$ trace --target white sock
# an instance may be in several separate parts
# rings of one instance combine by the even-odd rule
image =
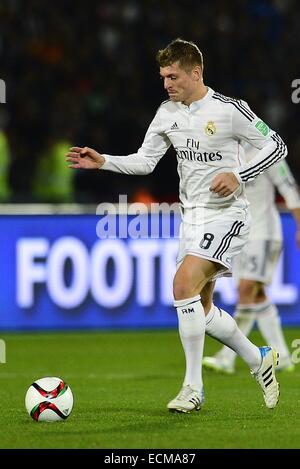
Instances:
[[[205,334],[205,313],[200,299],[200,295],[184,300],[174,301],[174,305],[177,310],[179,326],[179,333],[185,354],[186,364],[186,372],[183,385],[189,385],[196,390],[201,391],[203,386],[202,377],[202,363]]]
[[[258,370],[261,364],[261,355],[258,347],[253,344],[241,331],[238,327],[235,321],[228,313],[212,304],[212,307],[206,318],[206,333],[214,338],[215,338],[235,351],[248,365],[255,373]]]
[[[256,314],[257,304],[252,304],[246,305],[238,304],[235,312],[233,316],[236,322],[238,327],[247,338],[250,333],[256,320]],[[217,354],[217,358],[225,359],[230,364],[234,365],[235,360],[237,356],[234,350],[226,346],[224,346]]]
[[[268,300],[265,302],[260,304],[261,307],[256,316],[257,320],[257,324],[259,329],[267,344],[275,347],[275,348],[279,353],[280,357],[285,358],[289,357],[290,354],[286,343],[284,338],[282,329],[281,325],[281,321],[278,312],[277,307]]]

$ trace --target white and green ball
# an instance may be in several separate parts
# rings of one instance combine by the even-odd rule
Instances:
[[[73,395],[69,386],[61,379],[57,377],[47,377],[36,380],[34,383],[33,382],[27,391],[25,398],[25,405],[29,414],[35,421],[42,422],[46,422],[63,421],[67,419],[71,412],[73,407]]]

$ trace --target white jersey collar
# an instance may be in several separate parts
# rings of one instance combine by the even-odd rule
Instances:
[[[187,109],[190,111],[195,111],[201,109],[211,98],[214,92],[214,90],[209,87],[207,87],[207,91],[208,90],[204,97],[199,100],[193,102],[188,106],[184,104],[181,101],[180,105],[185,109]]]

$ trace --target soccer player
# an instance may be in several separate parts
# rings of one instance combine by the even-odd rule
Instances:
[[[239,300],[234,316],[239,327],[247,337],[250,333],[256,320],[259,329],[264,339],[279,352],[280,360],[278,370],[293,371],[294,365],[291,360],[290,354],[284,338],[279,315],[276,306],[269,301],[264,287],[271,283],[272,279],[282,247],[282,234],[279,214],[275,202],[275,191],[276,187],[285,200],[287,207],[291,210],[297,226],[296,237],[297,244],[300,249],[300,199],[298,189],[293,176],[286,162],[282,161],[269,169],[257,178],[246,185],[246,195],[250,203],[251,223],[250,235],[247,243],[240,254],[233,261],[233,275],[238,285]],[[229,374],[234,373],[236,353],[225,345],[214,357],[204,357],[203,362],[204,367]],[[257,150],[248,144],[245,148],[246,158],[250,161]]]
[[[245,102],[227,97],[206,86],[203,81],[203,57],[198,47],[193,43],[177,38],[157,54],[161,77],[170,99],[161,104],[146,134],[143,144],[136,153],[125,156],[114,156],[100,153],[90,148],[72,147],[66,157],[71,168],[99,169],[134,175],[151,173],[172,144],[176,153],[180,186],[179,190],[182,210],[182,219],[178,258],[178,268],[173,283],[174,303],[178,317],[179,330],[186,361],[186,371],[182,387],[178,395],[167,404],[170,411],[189,412],[200,409],[203,399],[202,363],[205,332],[235,350],[247,364],[262,389],[266,406],[273,409],[278,402],[279,386],[275,376],[276,352],[272,347],[256,347],[239,329],[235,321],[230,315],[213,304],[213,293],[215,278],[230,271],[233,256],[239,253],[246,241],[249,233],[248,203],[244,191],[244,184],[286,156],[287,149],[281,138],[253,113]],[[244,139],[259,150],[250,163],[243,162],[243,150],[241,144]]]

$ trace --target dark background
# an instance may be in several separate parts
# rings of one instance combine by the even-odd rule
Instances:
[[[177,201],[178,181],[174,151],[170,149],[150,176],[125,176],[108,172],[84,171],[73,172],[72,191],[56,200],[46,193],[40,201],[32,188],[40,170],[40,157],[57,141],[66,140],[70,145],[89,146],[101,152],[122,155],[135,152],[141,144],[146,130],[160,102],[167,98],[160,80],[155,58],[156,52],[177,37],[196,42],[204,56],[204,83],[223,94],[244,99],[257,114],[282,136],[289,148],[288,160],[296,179],[300,183],[300,164],[299,105],[291,103],[292,81],[300,76],[299,30],[300,26],[300,3],[295,0],[225,0],[221,1],[121,0],[52,1],[44,0],[0,0],[0,78],[5,80],[7,88],[6,104],[0,104],[0,122],[8,139],[10,155],[7,177],[12,191],[8,201],[19,202],[42,201],[69,201],[86,202],[117,201],[119,193],[126,193],[135,201],[142,188],[156,200]]]

